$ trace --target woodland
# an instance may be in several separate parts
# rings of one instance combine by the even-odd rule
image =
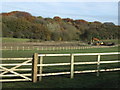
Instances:
[[[97,21],[91,22],[85,21],[87,20],[79,19],[75,20],[70,18],[62,18],[58,16],[55,16],[52,18],[49,17],[45,18],[41,16],[32,16],[30,13],[21,11],[13,11],[11,12],[5,13],[1,13],[0,16],[2,16],[2,20],[0,21],[2,24],[2,37],[19,38],[27,38],[33,40],[37,40],[35,39],[42,41],[75,41],[87,41],[91,40],[91,38],[95,37],[101,39],[117,39],[120,37],[120,33],[118,33],[120,30],[120,26],[113,24],[115,23],[109,22],[104,22],[104,23]]]

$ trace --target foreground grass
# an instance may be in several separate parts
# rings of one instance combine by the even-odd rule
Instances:
[[[119,76],[119,72],[102,72],[98,78],[96,75],[96,73],[91,73],[87,74],[89,73],[83,74],[75,74],[75,77],[72,79],[68,78],[71,76],[67,75],[53,76],[47,77],[43,77],[43,79],[40,83],[40,81],[36,83],[28,82],[21,82],[7,83],[3,83],[2,86],[4,88],[23,88],[21,89],[28,88],[120,88],[119,83],[120,79]]]

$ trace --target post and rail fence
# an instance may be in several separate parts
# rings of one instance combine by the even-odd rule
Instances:
[[[41,81],[43,76],[59,75],[66,74],[70,74],[70,78],[74,78],[74,73],[86,73],[93,72],[97,72],[97,76],[99,76],[99,73],[105,71],[113,71],[120,70],[120,68],[106,69],[100,69],[100,64],[105,63],[119,63],[120,61],[120,60],[108,61],[100,61],[101,54],[102,55],[111,55],[120,54],[119,52],[114,52],[110,53],[87,53],[71,54],[41,54],[35,53],[34,55],[32,70],[33,70],[32,75],[33,76],[32,79],[33,82],[37,82],[37,78],[38,76],[40,81]],[[43,57],[47,57],[48,56],[53,56],[51,57],[58,56],[56,57],[65,56],[70,56],[70,63],[59,63],[47,64],[43,64]],[[66,65],[70,65],[70,72],[65,72],[49,73],[42,73],[43,71],[43,66],[63,66]],[[92,55],[97,55],[98,57],[96,62],[75,62],[74,60],[75,56],[90,56]],[[90,70],[78,71],[74,71],[74,65],[82,65],[85,64],[83,65],[88,64],[97,64],[97,69],[95,70]],[[40,59],[38,58],[39,56],[40,58]],[[39,70],[39,74],[38,72]]]
[[[5,50],[18,50],[16,51],[20,50],[24,50],[22,51],[27,50],[39,50],[43,51],[43,50],[47,51],[47,50],[51,51],[60,50],[77,50],[78,49],[79,50],[84,49],[97,48],[105,48],[118,47],[116,46],[2,46],[2,48],[0,49]]]
[[[57,75],[70,74],[70,78],[74,78],[74,74],[79,73],[85,73],[96,72],[97,76],[99,76],[100,72],[107,71],[115,71],[120,70],[120,67],[109,69],[100,69],[100,64],[115,63],[120,63],[120,60],[106,61],[101,61],[101,56],[106,55],[116,55],[120,54],[120,52],[113,52],[109,53],[87,53],[65,54],[41,54],[35,53],[33,56],[33,58],[0,58],[0,60],[8,62],[6,61],[23,61],[20,63],[2,63],[0,64],[0,68],[1,74],[0,72],[0,77],[2,77],[2,79],[0,79],[0,82],[4,82],[17,81],[28,81],[37,82],[39,78],[39,81],[42,81],[42,77],[46,76]],[[44,61],[44,57],[62,57],[65,56],[70,57],[70,62],[66,63],[60,63],[44,64],[43,61]],[[70,66],[70,71],[68,72],[61,72],[51,73],[53,72],[49,73],[43,73],[44,68],[42,67],[53,66],[68,66],[66,65]],[[97,56],[97,61],[87,62],[75,62],[75,57],[77,56]],[[90,64],[94,64],[96,65],[96,69],[94,70],[87,70],[79,71],[75,71],[74,66],[77,65],[92,65]],[[28,68],[29,67],[23,68],[19,68],[23,66],[31,66]],[[23,79],[13,78],[11,77],[19,77]],[[24,71],[26,73],[21,73]],[[29,74],[28,72],[29,70]],[[12,66],[14,67],[11,67]]]

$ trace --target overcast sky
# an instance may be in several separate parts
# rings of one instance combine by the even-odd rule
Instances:
[[[94,22],[92,21],[108,22],[112,22],[116,24],[117,26],[118,22],[118,2],[77,2],[79,1],[73,2],[47,2],[49,1],[43,2],[27,2],[29,1],[25,2],[13,2],[14,0],[13,1],[11,0],[12,2],[8,2],[5,0],[6,1],[2,2],[2,10],[0,10],[2,12],[20,11],[25,11],[30,13],[34,16],[50,17],[53,18],[55,16],[59,16],[63,18],[81,19],[85,19],[83,20]]]

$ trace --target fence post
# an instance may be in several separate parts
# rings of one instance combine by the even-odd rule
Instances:
[[[32,66],[32,80],[33,82],[37,82],[37,70],[38,58],[38,53],[35,53],[33,57]]]
[[[43,51],[43,47],[41,47],[42,52]]]
[[[24,45],[23,47],[23,52],[24,50]]]
[[[74,76],[74,56],[75,55],[71,54],[71,69],[70,74],[71,76],[69,77],[73,78]]]
[[[64,51],[64,46],[62,48]]]
[[[97,67],[97,76],[99,76],[100,66],[100,54],[98,54],[98,58]]]
[[[39,81],[42,81],[42,68],[43,60],[43,56],[40,56],[40,63],[39,74],[40,74]]]
[[[28,50],[30,50],[29,47],[28,45]]]
[[[17,47],[17,52],[18,50],[18,45]]]
[[[5,45],[5,49],[6,51],[6,47]]]
[[[39,50],[39,47],[37,47],[37,50]]]
[[[11,45],[11,49],[12,51],[12,47]]]

